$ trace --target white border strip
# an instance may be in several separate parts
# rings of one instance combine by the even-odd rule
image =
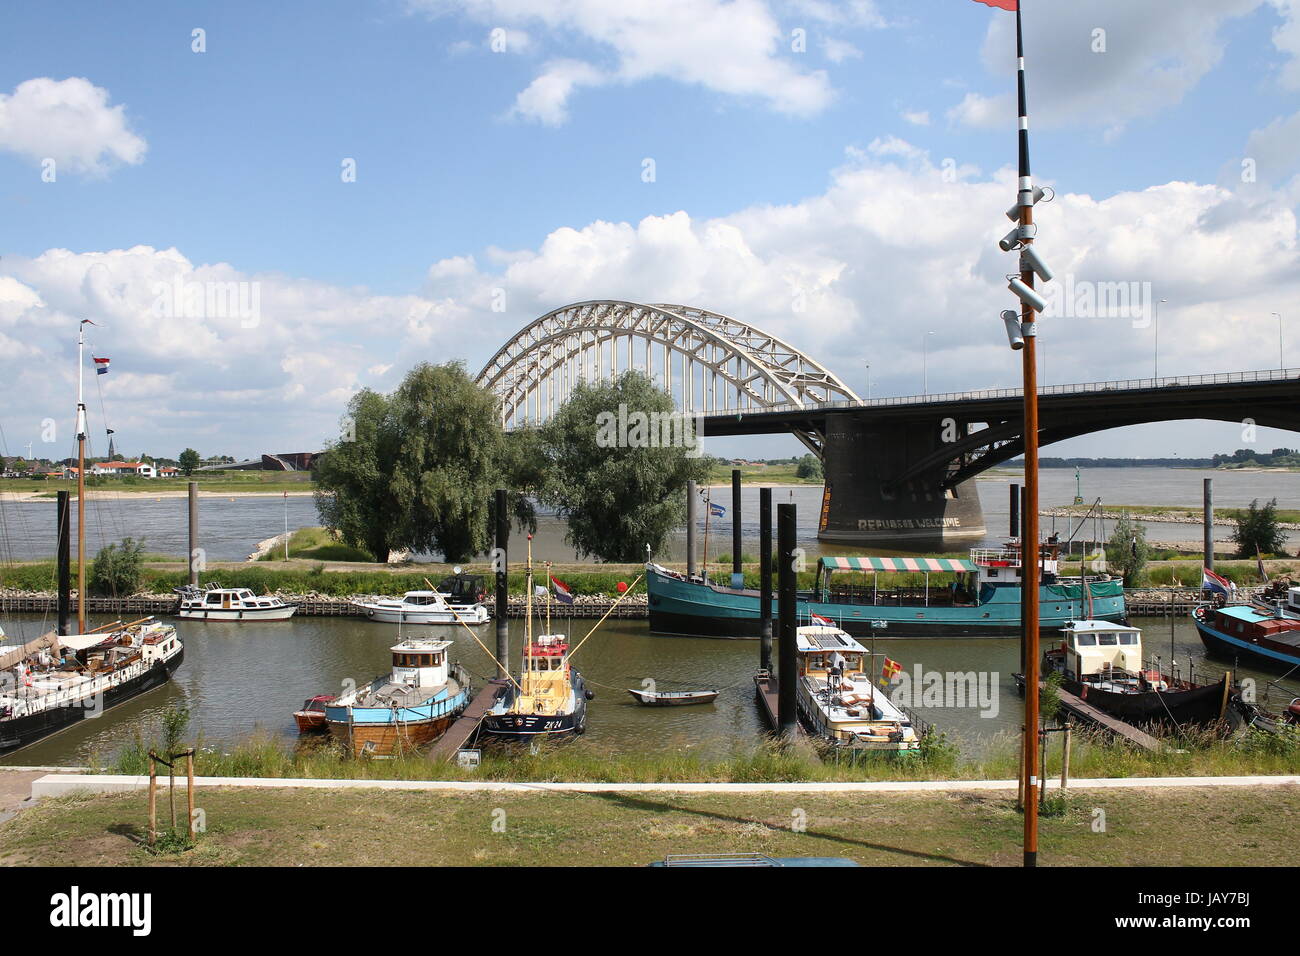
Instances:
[[[441,781],[219,777],[196,777],[196,788],[293,789],[335,790],[362,789],[395,790],[400,791],[642,793],[855,793],[1015,791],[1018,787],[1018,780],[970,780],[766,783],[613,783],[585,782]],[[1099,789],[1300,786],[1300,775],[1270,775],[1266,776],[1235,776],[1072,779],[1069,783],[1069,790]],[[139,790],[148,786],[148,776],[48,774],[32,782],[32,797],[61,796],[77,793],[113,793]],[[1045,781],[1045,789],[1060,789],[1059,780]]]

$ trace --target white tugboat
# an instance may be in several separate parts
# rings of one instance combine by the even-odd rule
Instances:
[[[837,746],[863,750],[909,751],[919,749],[920,739],[911,716],[889,699],[885,692],[874,685],[872,655],[846,632],[837,627],[826,625],[799,626],[797,633],[798,677],[796,698],[799,717],[813,733]]]
[[[223,588],[212,584],[200,586],[187,585],[173,589],[180,595],[180,603],[176,613],[181,618],[206,621],[259,622],[287,620],[293,616],[297,609],[297,604],[286,602],[277,595],[256,595],[248,588]]]

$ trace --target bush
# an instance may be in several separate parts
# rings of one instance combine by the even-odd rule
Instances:
[[[1286,533],[1281,529],[1277,515],[1277,501],[1275,497],[1261,508],[1257,499],[1252,501],[1247,511],[1236,518],[1236,525],[1232,533],[1233,541],[1237,545],[1239,557],[1244,558],[1281,553],[1285,547]]]
[[[110,544],[100,550],[93,562],[90,575],[90,589],[93,594],[101,596],[118,597],[130,596],[140,591],[144,579],[143,558],[143,540],[137,542],[128,536],[119,544]]]

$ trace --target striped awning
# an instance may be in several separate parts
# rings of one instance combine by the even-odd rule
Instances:
[[[820,562],[824,568],[835,570],[851,570],[881,572],[973,572],[976,566],[964,559],[937,558],[931,557],[858,557],[821,557]]]

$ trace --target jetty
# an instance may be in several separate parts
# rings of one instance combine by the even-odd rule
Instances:
[[[445,734],[436,742],[429,752],[430,758],[434,760],[450,760],[474,738],[484,717],[491,708],[502,689],[509,685],[505,678],[496,678],[487,682]]]
[[[1102,728],[1108,732],[1150,752],[1160,752],[1163,748],[1161,741],[1134,726],[1105,713],[1087,703],[1078,697],[1058,688],[1057,692],[1060,702],[1060,708],[1078,721]],[[1045,683],[1040,682],[1040,689],[1045,687]]]

